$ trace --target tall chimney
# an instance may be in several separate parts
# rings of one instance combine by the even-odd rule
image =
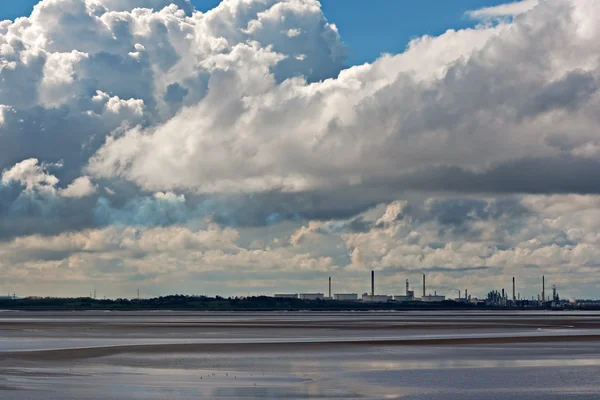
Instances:
[[[542,279],[542,292],[541,299],[542,297],[542,302],[545,302],[545,276],[543,276]]]
[[[371,273],[371,296],[373,296],[375,295],[375,291],[374,270],[372,270]]]
[[[426,295],[426,278],[424,273],[423,275],[423,297],[427,296]]]
[[[407,278],[406,280],[406,296],[410,295],[409,294],[409,282]]]
[[[513,296],[513,302],[517,301],[516,300],[515,289],[515,277],[513,277],[512,280],[512,285],[513,293],[512,298]]]
[[[468,289],[465,289],[465,299],[469,300],[468,299]]]
[[[329,296],[330,300],[332,298],[331,287],[331,277],[329,277]]]

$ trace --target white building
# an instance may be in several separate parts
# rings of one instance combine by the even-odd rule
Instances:
[[[379,303],[384,303],[393,300],[393,296],[383,295],[371,295],[366,293],[362,295],[362,302]]]
[[[358,299],[358,294],[354,293],[349,293],[345,294],[334,294],[334,300],[341,301],[357,301]]]
[[[427,295],[422,297],[421,301],[426,302],[441,302],[445,301],[445,296],[437,295]]]
[[[304,300],[324,300],[324,294],[320,293],[302,293],[298,295],[298,298]]]
[[[274,297],[277,298],[291,298],[295,299],[299,297],[298,296],[297,294],[274,294]]]

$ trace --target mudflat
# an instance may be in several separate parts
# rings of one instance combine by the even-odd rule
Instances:
[[[0,398],[27,399],[107,399],[220,398],[224,399],[277,398],[302,399],[310,398],[345,399],[349,398],[456,399],[568,398],[577,399],[597,398],[600,385],[594,377],[600,370],[600,313],[582,312],[277,312],[253,313],[161,312],[0,312]]]

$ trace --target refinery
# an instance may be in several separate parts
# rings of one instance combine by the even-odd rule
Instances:
[[[418,293],[406,278],[402,294],[381,294],[376,291],[375,271],[370,271],[370,289],[362,294],[347,292],[333,293],[332,288],[332,276],[328,280],[328,293],[316,292],[288,293],[279,293],[269,296],[261,295],[224,298],[220,296],[210,297],[203,295],[172,295],[142,298],[138,289],[134,298],[98,299],[95,289],[86,296],[75,298],[59,298],[32,296],[26,297],[17,297],[15,293],[0,297],[0,309],[158,309],[166,307],[192,309],[244,310],[287,309],[396,309],[450,309],[454,308],[519,309],[540,309],[571,310],[575,309],[596,310],[600,309],[600,300],[565,300],[560,297],[555,285],[551,286],[551,293],[546,291],[546,276],[541,276],[540,292],[533,297],[527,298],[517,291],[517,280],[512,276],[512,291],[503,289],[490,291],[483,297],[474,297],[467,287],[463,290],[455,289],[457,297],[448,297],[428,288],[426,274],[422,274]]]
[[[556,286],[552,286],[552,296],[546,294],[545,275],[541,279],[541,291],[537,296],[530,299],[521,298],[521,294],[517,293],[515,277],[512,277],[512,296],[504,289],[491,291],[483,298],[472,297],[469,293],[468,289],[458,290],[458,298],[448,298],[443,295],[438,295],[436,291],[427,294],[426,275],[422,274],[422,292],[420,297],[415,295],[415,291],[410,289],[409,279],[406,279],[404,294],[393,295],[385,294],[377,294],[375,290],[375,271],[371,271],[370,292],[366,292],[361,295],[357,293],[332,293],[332,280],[329,276],[329,289],[327,297],[324,293],[277,293],[272,296],[278,298],[318,301],[328,301],[374,303],[439,303],[450,302],[482,306],[505,308],[518,308],[539,307],[562,308],[571,302],[560,299]]]

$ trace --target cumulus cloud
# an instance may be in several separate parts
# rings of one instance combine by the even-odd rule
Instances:
[[[150,190],[185,190],[205,193],[287,191],[302,192],[327,188],[375,185],[434,190],[440,187],[431,174],[454,175],[454,179],[443,179],[452,190],[478,190],[470,176],[475,173],[487,181],[518,163],[527,163],[534,168],[530,173],[546,177],[549,192],[569,182],[553,180],[552,160],[572,159],[572,168],[564,173],[575,176],[578,164],[587,162],[575,152],[561,152],[547,141],[550,136],[566,135],[586,145],[596,134],[598,96],[597,33],[588,21],[595,18],[593,1],[547,1],[512,21],[413,41],[404,53],[380,58],[372,64],[350,68],[331,79],[310,83],[297,77],[279,83],[270,70],[258,68],[255,62],[272,68],[285,60],[263,48],[241,49],[212,68],[227,68],[230,74],[220,74],[203,99],[164,123],[147,128],[140,127],[110,138],[90,161],[89,172],[100,177],[120,176]],[[257,32],[280,15],[279,4],[249,24],[248,32]],[[527,191],[517,176],[497,185],[507,191]],[[519,63],[506,63],[505,59],[518,59]],[[307,5],[302,10],[317,12]]]
[[[180,226],[142,229],[120,226],[114,226],[96,230],[85,230],[48,237],[34,235],[21,237],[9,242],[0,243],[0,255],[6,263],[3,269],[5,280],[15,285],[22,285],[26,282],[34,288],[43,281],[59,285],[64,283],[82,285],[93,282],[100,272],[102,283],[110,282],[114,285],[128,285],[143,280],[168,286],[172,279],[180,280],[179,289],[192,289],[186,282],[198,274],[223,278],[235,274],[241,278],[253,274],[272,275],[283,272],[297,275],[325,271],[333,265],[329,257],[314,257],[306,253],[294,252],[284,247],[265,249],[251,249],[242,247],[237,244],[239,233],[233,229],[211,224],[204,229],[196,230]],[[230,279],[234,287],[242,283],[236,279]],[[208,293],[216,294],[213,288],[205,288]],[[105,285],[105,290],[112,291],[109,287]]]
[[[255,228],[229,228],[210,222],[200,228],[178,225],[159,227],[117,225],[49,236],[29,235],[0,243],[0,254],[6,266],[5,275],[12,283],[38,285],[45,280],[52,282],[59,270],[66,270],[62,277],[72,283],[96,281],[98,272],[102,271],[101,279],[127,284],[142,278],[160,284],[181,280],[191,280],[197,274],[217,280],[227,280],[231,285],[227,293],[235,293],[235,288],[251,276],[277,281],[277,277],[286,276],[285,283],[273,286],[290,290],[306,289],[333,274],[340,289],[361,292],[368,284],[368,271],[375,268],[382,277],[381,289],[393,293],[408,278],[413,282],[418,281],[421,273],[427,273],[432,290],[452,295],[456,288],[470,288],[471,293],[481,295],[500,284],[509,283],[511,276],[518,276],[520,293],[537,294],[539,275],[545,274],[548,281],[559,285],[562,293],[579,296],[589,293],[600,274],[597,261],[600,251],[598,196],[565,195],[531,196],[481,199],[457,198],[431,198],[390,203],[382,207],[376,207],[350,220],[310,221],[274,231],[276,235],[258,242]],[[156,195],[178,201],[177,196],[165,193]]]
[[[593,1],[546,1],[533,8],[526,2],[505,5],[522,11],[520,19],[413,40],[402,54],[384,56],[370,64],[342,70],[344,51],[336,26],[328,22],[315,0],[226,1],[206,13],[193,12],[186,1],[174,4],[157,0],[142,10],[139,3],[83,0],[42,0],[31,17],[3,23],[2,38],[6,45],[4,74],[17,74],[23,97],[1,102],[17,112],[3,123],[8,162],[19,162],[16,141],[32,140],[24,146],[46,160],[49,146],[47,130],[52,129],[63,146],[52,146],[56,157],[70,167],[58,173],[76,179],[75,169],[88,164],[86,174],[97,178],[129,180],[145,190],[214,193],[307,192],[379,185],[375,201],[391,201],[388,186],[395,186],[396,194],[407,189],[432,190],[445,181],[444,189],[476,191],[480,180],[490,182],[486,191],[527,191],[516,176],[497,185],[497,176],[524,162],[534,167],[531,173],[546,177],[547,191],[570,191],[563,179],[553,181],[552,160],[572,159],[567,175],[578,175],[579,164],[594,163],[595,108],[598,102],[597,65],[593,50],[597,44]],[[553,145],[561,135],[579,144],[568,152]],[[57,24],[67,11],[82,24]],[[14,137],[25,129],[34,133],[26,139]],[[503,63],[506,58],[519,58],[519,63]],[[577,191],[597,192],[597,188],[584,187]],[[553,27],[549,41],[547,27]]]
[[[74,181],[66,188],[60,192],[61,196],[66,197],[77,198],[81,198],[95,193],[97,186],[93,184],[88,176],[84,176],[78,178]]]
[[[35,158],[31,158],[16,164],[11,168],[2,172],[2,183],[6,185],[16,182],[24,186],[26,191],[30,191],[38,190],[54,192],[58,180],[55,176],[48,173],[46,165],[39,165],[39,161]]]
[[[44,192],[48,194],[56,195],[73,198],[79,198],[91,195],[96,191],[97,186],[92,183],[90,177],[84,176],[75,179],[70,185],[63,189],[56,189],[60,179],[48,172],[48,168],[62,168],[62,164],[40,164],[38,159],[32,158],[20,162],[16,164],[11,168],[6,170],[2,173],[2,184],[9,185],[16,183],[24,187],[25,192],[29,193],[38,192]]]
[[[153,125],[169,118],[183,107],[196,104],[209,94],[211,87],[223,87],[219,82],[227,82],[231,74],[243,79],[252,74],[267,76],[272,73],[280,81],[293,76],[303,76],[310,81],[336,75],[343,65],[344,49],[336,29],[326,21],[316,1],[247,1],[228,0],[204,14],[195,11],[187,0],[179,1],[43,0],[35,7],[31,17],[0,23],[1,70],[0,102],[3,116],[0,126],[0,168],[4,169],[34,154],[39,159],[63,159],[70,169],[60,172],[72,180],[90,157],[116,128]],[[287,31],[300,29],[303,37],[288,36]],[[7,118],[9,109],[15,112]],[[254,90],[260,90],[261,83]]]

